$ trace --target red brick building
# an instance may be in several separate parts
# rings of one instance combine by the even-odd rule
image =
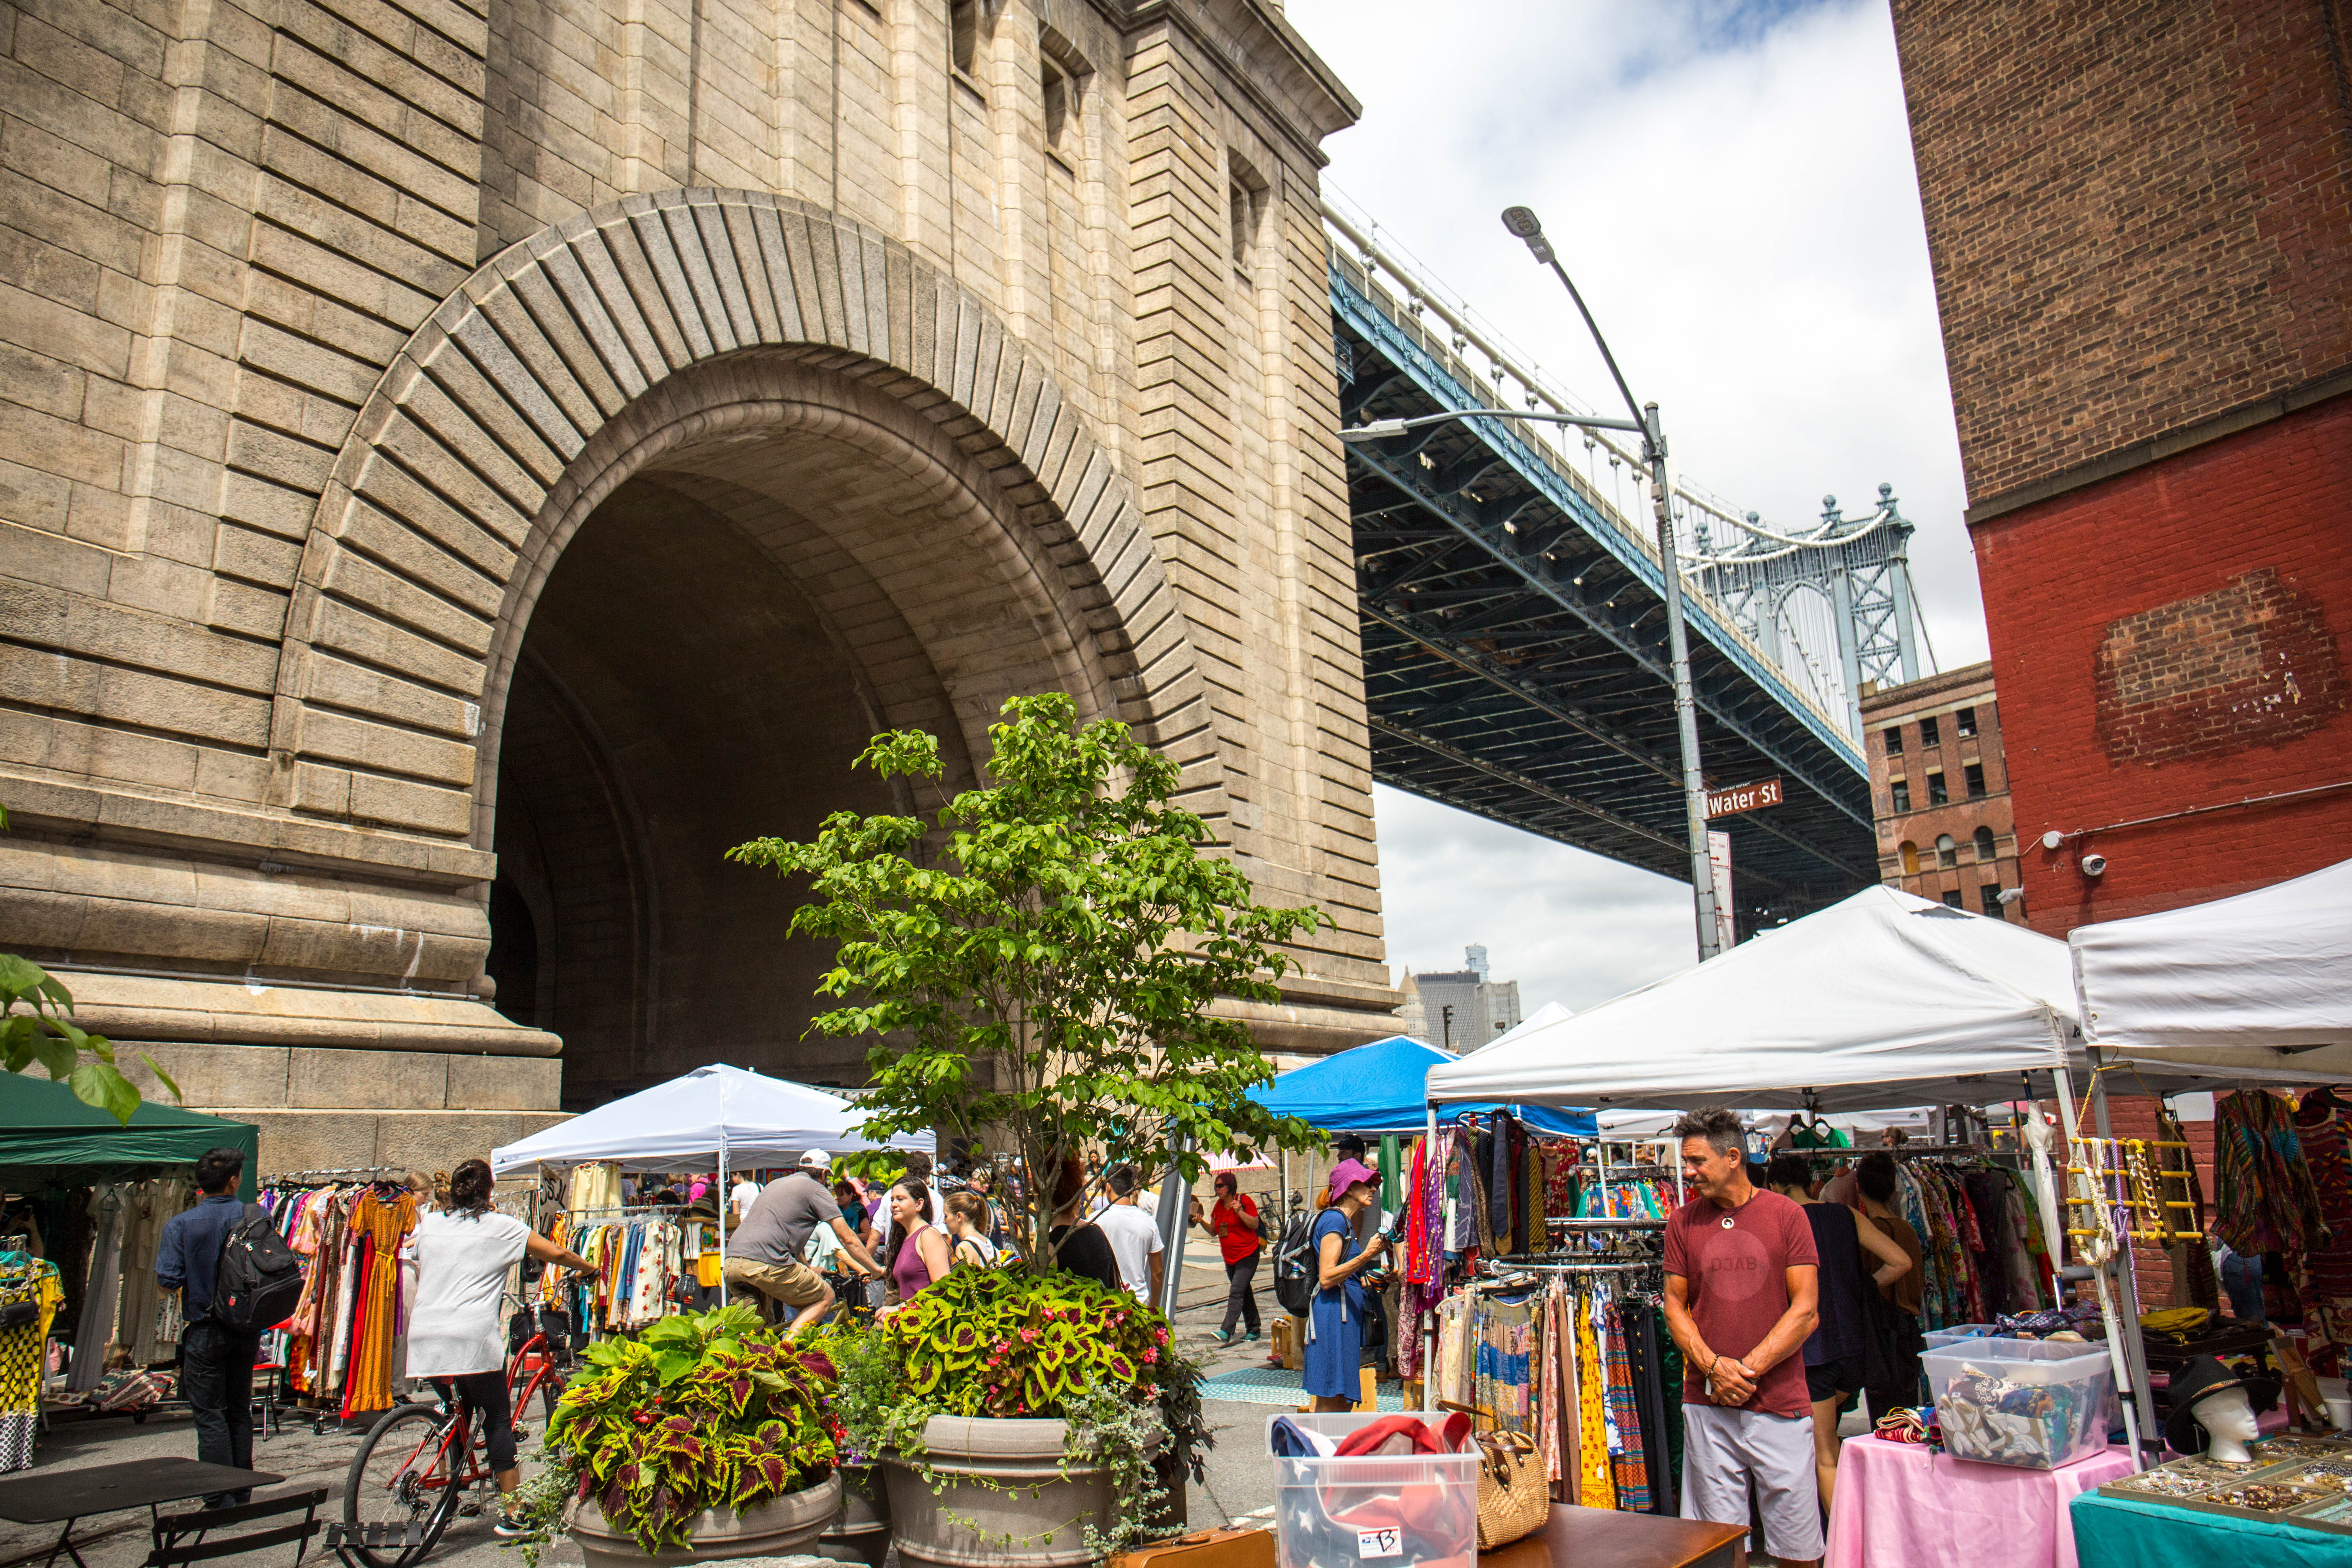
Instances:
[[[2352,854],[2352,82],[2345,0],[2219,0],[2195,6],[2094,0],[1895,0],[1893,7],[1963,457],[2031,921],[2045,931],[2229,895],[2303,873]]]
[[[1982,663],[1894,687],[1865,690],[1860,704],[1870,765],[1881,882],[1996,919],[2024,918],[2016,900],[2004,905],[2000,894],[2020,888],[2017,845],[1990,663]]]

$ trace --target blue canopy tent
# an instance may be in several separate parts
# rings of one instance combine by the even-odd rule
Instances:
[[[1353,1048],[1282,1074],[1249,1097],[1278,1115],[1297,1117],[1326,1131],[1410,1135],[1425,1131],[1430,1113],[1425,1080],[1431,1068],[1457,1059],[1439,1048],[1404,1036],[1395,1036]],[[1540,1134],[1591,1139],[1597,1135],[1596,1119],[1591,1110],[1485,1103],[1446,1105],[1441,1113],[1447,1121],[1465,1114],[1507,1110]]]

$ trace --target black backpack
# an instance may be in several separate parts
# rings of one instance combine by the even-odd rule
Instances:
[[[247,1205],[244,1215],[224,1237],[216,1261],[210,1316],[215,1321],[241,1332],[261,1332],[289,1317],[300,1298],[304,1281],[299,1258],[278,1235],[271,1219],[257,1205]]]
[[[1316,1215],[1310,1213],[1297,1215],[1289,1223],[1274,1252],[1274,1288],[1276,1300],[1286,1311],[1301,1316],[1310,1310],[1318,1270],[1317,1258],[1309,1239]]]

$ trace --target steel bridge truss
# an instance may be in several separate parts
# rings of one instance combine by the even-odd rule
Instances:
[[[1684,880],[1690,872],[1665,640],[1663,577],[1654,544],[1525,422],[1486,418],[1435,424],[1381,443],[1349,444],[1348,467],[1374,776],[1396,787]],[[1784,805],[1717,821],[1731,837],[1740,933],[1819,906],[1877,879],[1866,772],[1843,703],[1824,703],[1784,673],[1742,611],[1780,607],[1777,562],[1709,552],[1702,567],[1736,588],[1738,609],[1686,574],[1684,584],[1703,754],[1710,788],[1781,776]],[[1481,377],[1355,260],[1333,247],[1330,276],[1344,426],[1475,406],[1499,407]]]

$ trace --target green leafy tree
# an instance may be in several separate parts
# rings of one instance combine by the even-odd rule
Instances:
[[[126,1124],[141,1104],[141,1095],[116,1068],[113,1046],[106,1037],[82,1030],[72,1020],[73,1003],[69,989],[36,964],[15,954],[0,953],[0,1064],[13,1074],[38,1063],[53,1079],[65,1081],[79,1100]],[[141,1058],[177,1100],[177,1085],[142,1052]],[[0,832],[6,829],[6,813],[0,809]]]
[[[955,795],[931,826],[918,816],[831,815],[813,843],[761,838],[730,852],[734,860],[813,879],[813,898],[794,912],[793,931],[837,944],[837,961],[817,989],[840,1003],[814,1020],[819,1033],[869,1039],[866,1137],[949,1130],[997,1147],[1006,1137],[1029,1173],[1023,1220],[1031,1268],[1047,1271],[1052,1174],[1068,1156],[1095,1148],[1155,1171],[1174,1131],[1185,1151],[1173,1163],[1188,1183],[1200,1175],[1206,1150],[1315,1147],[1321,1136],[1301,1121],[1276,1117],[1246,1095],[1273,1074],[1243,1025],[1210,1011],[1220,996],[1274,1002],[1294,961],[1276,947],[1315,931],[1318,910],[1257,906],[1242,872],[1212,854],[1202,820],[1172,804],[1180,770],[1113,720],[1078,726],[1073,699],[1053,692],[1005,703],[983,786]],[[908,730],[876,736],[857,761],[887,778],[937,780],[942,772],[936,738]]]

